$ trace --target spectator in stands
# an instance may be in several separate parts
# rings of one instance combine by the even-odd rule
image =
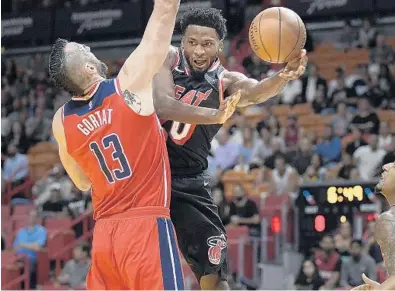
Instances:
[[[275,160],[277,157],[278,156],[284,156],[284,152],[283,150],[281,141],[278,139],[273,139],[271,145],[272,143],[272,154],[264,160],[264,166],[268,168],[273,169],[275,168]]]
[[[349,289],[353,287],[358,286],[364,283],[362,279],[362,274],[365,273],[371,280],[376,280],[377,274],[376,269],[376,265],[374,259],[368,255],[363,253],[363,246],[361,240],[353,240],[350,249],[351,259],[343,262],[341,270],[341,274],[340,285],[345,288]]]
[[[75,218],[81,215],[86,211],[92,211],[92,198],[90,194],[91,193],[84,193],[74,186],[73,187],[71,193],[72,197],[73,196],[72,200],[68,201],[67,207],[70,215],[74,218]]]
[[[331,108],[330,100],[326,97],[324,90],[324,86],[320,85],[317,89],[315,93],[315,97],[311,104],[314,111],[314,113],[324,115],[333,114],[335,109]]]
[[[38,219],[38,214],[36,209],[30,211],[29,216],[29,226],[18,230],[16,237],[13,244],[13,247],[17,254],[23,254],[28,256],[30,260],[33,264],[32,267],[37,259],[37,252],[41,251],[44,246],[45,246],[47,238],[47,230],[42,226],[37,223]]]
[[[293,80],[287,83],[284,88],[279,94],[280,100],[282,104],[287,104],[291,105],[297,102],[295,101],[299,99],[302,92],[302,83],[300,79],[296,79],[298,80]]]
[[[336,108],[337,106],[337,110],[335,114],[330,122],[334,135],[339,137],[343,137],[347,133],[350,122],[350,116],[347,110],[347,105],[343,102],[338,102]]]
[[[381,122],[380,127],[380,129],[378,139],[378,147],[387,151],[391,148],[391,146],[393,139],[395,139],[390,130],[389,124],[386,122]]]
[[[223,189],[220,188],[222,187],[214,187],[212,190],[212,194],[213,200],[215,204],[218,208],[218,213],[224,225],[225,225],[229,224],[230,220],[230,207],[225,196]]]
[[[395,161],[395,137],[394,137],[390,146],[388,149],[387,153],[383,158],[382,160],[381,167],[384,166],[384,165]]]
[[[255,144],[252,153],[252,161],[254,164],[261,165],[263,161],[273,153],[272,141],[277,138],[272,136],[269,130],[264,126],[259,130],[260,137]]]
[[[229,56],[227,60],[227,64],[226,66],[227,70],[232,71],[240,72],[241,73],[246,74],[246,70],[245,69],[242,65],[238,64],[236,58],[233,56]]]
[[[270,67],[266,64],[255,54],[251,54],[243,60],[243,65],[246,69],[249,76],[254,79],[261,80],[265,75],[268,71]]]
[[[71,288],[80,287],[85,287],[86,283],[86,278],[90,265],[91,260],[90,259],[90,249],[88,245],[84,243],[77,245],[73,250],[73,259],[69,260],[65,265],[57,279],[57,283]]]
[[[353,155],[356,165],[359,170],[362,180],[368,180],[373,179],[377,175],[379,171],[379,167],[382,160],[386,154],[386,151],[378,148],[378,139],[377,135],[371,135],[368,140],[369,140],[369,145],[359,147],[354,153]]]
[[[346,49],[354,47],[357,45],[357,37],[358,37],[357,33],[355,29],[351,24],[350,21],[346,20],[343,27],[342,34],[341,32],[337,45],[336,43],[336,47]]]
[[[225,128],[221,128],[217,134],[216,138],[217,138],[219,145],[215,152],[214,162],[218,170],[222,172],[226,170],[232,169],[237,163],[238,159],[238,151],[239,145],[235,143],[229,141],[230,136]]]
[[[313,255],[313,259],[319,271],[320,275],[323,279],[325,283],[322,289],[327,290],[331,290],[337,287],[339,282],[340,277],[341,265],[342,262],[339,253],[335,250],[335,246],[333,237],[329,234],[325,234],[322,238],[320,242],[320,249],[316,250]]]
[[[324,166],[323,158],[322,158],[320,154],[316,153],[312,154],[311,163],[310,167],[314,169],[314,170],[317,174],[320,181],[324,181],[326,180],[327,170]]]
[[[13,187],[20,185],[25,181],[25,179],[28,175],[28,160],[26,155],[19,153],[19,152],[15,144],[12,143],[8,145],[7,154],[7,158],[4,163],[3,171],[2,172],[2,176],[6,183],[12,183]]]
[[[281,130],[281,126],[279,121],[275,115],[274,114],[270,114],[270,115],[265,122],[269,130],[273,137],[275,137],[280,136]]]
[[[11,143],[15,144],[22,154],[26,154],[28,149],[31,145],[30,141],[27,137],[25,131],[24,125],[19,122],[20,121],[16,121],[12,124],[11,131],[4,141],[7,144]]]
[[[247,192],[244,187],[240,184],[234,186],[233,191],[233,201],[231,201],[229,206],[230,208],[229,214],[230,218],[230,223],[235,226],[240,225],[244,225],[249,227],[250,235],[255,236],[259,236],[260,232],[260,220],[258,207],[254,201],[248,198]]]
[[[49,201],[45,202],[42,207],[45,216],[54,217],[68,217],[69,213],[67,208],[68,202],[62,199],[62,197],[60,189],[60,184],[55,183],[51,186],[50,191],[50,197]]]
[[[352,137],[352,141],[346,145],[346,152],[352,156],[357,148],[367,145],[367,144],[363,138],[362,135],[362,131],[358,127],[352,126],[351,127]]]
[[[285,156],[279,153],[275,158],[275,168],[273,169],[270,184],[271,189],[273,194],[281,195],[282,194],[291,194],[295,193],[298,186],[298,176],[295,170],[291,166],[286,163]]]
[[[347,75],[346,80],[346,87],[351,88],[356,92],[357,96],[361,96],[366,92],[367,88],[367,82],[369,74],[368,73],[367,66],[363,64],[360,64],[356,66],[351,74]]]
[[[288,118],[288,122],[281,135],[284,137],[285,144],[287,148],[287,150],[291,151],[295,151],[297,148],[299,141],[299,128],[298,124],[297,119],[294,115],[290,115]]]
[[[323,86],[324,92],[324,96],[327,96],[327,81],[319,75],[318,67],[314,64],[310,63],[308,68],[308,72],[307,76],[302,78],[302,92],[301,96],[302,98],[301,103],[310,102],[310,103],[314,101],[316,94],[316,90],[320,87],[318,86]]]
[[[249,164],[251,162],[252,158],[253,149],[255,144],[255,139],[253,129],[249,126],[245,126],[242,130],[243,136],[243,140],[242,144],[239,145],[238,155],[242,157],[242,159],[245,164]]]
[[[302,264],[298,275],[294,283],[296,290],[318,290],[324,285],[324,281],[320,275],[317,267],[313,261],[308,259],[304,260]]]
[[[359,98],[358,103],[358,109],[357,113],[354,117],[351,122],[351,125],[356,127],[360,129],[361,130],[363,134],[378,134],[380,125],[380,121],[376,113],[373,111],[368,99],[366,98]]]
[[[394,57],[394,53],[391,47],[385,43],[385,37],[381,34],[377,34],[376,39],[376,45],[375,47],[370,49],[370,54],[369,54],[371,63],[372,62],[378,63],[391,64],[393,61]]]
[[[371,20],[367,18],[366,17],[363,21],[362,26],[359,30],[358,37],[358,46],[364,48],[372,48],[376,46],[376,41],[377,31],[373,24]]]
[[[379,81],[379,79],[378,74],[374,74],[368,78],[367,89],[367,91],[361,96],[369,100],[369,102],[373,107],[377,108],[382,107],[380,108],[385,108],[386,104],[388,104],[387,96],[387,92],[381,88]]]
[[[352,240],[352,233],[351,224],[347,221],[345,222],[340,224],[338,233],[334,236],[335,246],[336,249],[342,257],[346,257],[350,255],[350,248]]]
[[[299,144],[299,149],[292,158],[291,165],[295,168],[299,175],[303,175],[305,173],[311,162],[311,159],[313,154],[311,141],[307,138],[302,138]]]
[[[319,143],[316,146],[315,152],[319,154],[322,158],[325,165],[326,164],[339,161],[339,160],[341,156],[342,146],[341,139],[333,134],[333,131],[331,125],[327,125],[325,129],[325,134],[323,140]]]
[[[346,87],[344,78],[341,78],[337,80],[337,87],[332,93],[330,96],[330,101],[331,107],[336,107],[339,102],[343,102],[350,106],[355,106],[357,99],[353,97],[357,96],[356,95],[356,91],[351,88]]]
[[[338,80],[339,80],[343,79],[345,82],[345,72],[343,67],[337,67],[335,70],[336,75],[334,79],[329,82],[328,87],[328,96],[332,96],[332,94],[337,88],[338,90]]]
[[[377,264],[383,262],[383,258],[381,252],[380,247],[374,237],[375,226],[376,222],[375,220],[372,220],[368,222],[366,230],[362,236],[362,241],[364,245],[364,249],[365,253],[369,254],[375,261]]]
[[[340,163],[339,164],[340,168],[338,174],[338,178],[342,179],[347,180],[351,179],[352,176],[355,176],[355,174],[353,174],[353,171],[358,171],[353,162],[353,158],[352,157],[349,153],[345,152],[342,154],[342,158]]]
[[[35,110],[35,115],[32,117],[28,118],[25,124],[26,129],[26,133],[29,139],[30,139],[36,142],[44,141],[48,140],[50,131],[51,131],[51,120],[44,116],[44,109],[38,106]]]

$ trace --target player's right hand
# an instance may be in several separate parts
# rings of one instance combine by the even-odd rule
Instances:
[[[350,290],[379,290],[380,284],[377,282],[369,278],[364,274],[362,274],[362,278],[365,283],[365,284],[353,288]]]
[[[238,90],[238,91],[229,97],[222,101],[219,107],[218,112],[215,117],[217,123],[222,124],[226,122],[233,114],[236,109],[236,108],[241,96],[241,90]]]

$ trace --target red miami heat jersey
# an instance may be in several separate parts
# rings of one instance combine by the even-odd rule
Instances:
[[[125,102],[122,96],[117,79],[107,79],[95,85],[90,94],[91,98],[87,100],[71,100],[63,106],[63,121],[68,152],[79,164],[92,183],[92,198],[94,210],[94,219],[106,217],[136,208],[151,206],[159,206],[168,208],[170,203],[170,174],[165,137],[155,112],[148,116],[141,116],[134,112]]]

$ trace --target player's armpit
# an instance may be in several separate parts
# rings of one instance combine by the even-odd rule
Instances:
[[[390,276],[395,275],[395,243],[394,245],[395,239],[395,218],[391,213],[384,212],[378,217],[375,228],[374,236],[380,246],[386,268]]]
[[[55,114],[52,125],[53,133],[56,140],[58,144],[59,152],[60,159],[66,171],[78,189],[82,191],[88,191],[91,187],[91,182],[76,161],[71,157],[67,151],[66,139],[64,131],[63,123],[62,118],[62,106]]]

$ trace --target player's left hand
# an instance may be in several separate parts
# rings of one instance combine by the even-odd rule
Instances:
[[[362,278],[365,283],[365,284],[353,288],[350,290],[379,290],[380,288],[380,284],[377,282],[369,278],[364,274],[362,274]]]
[[[222,101],[219,107],[218,112],[215,117],[216,121],[220,124],[222,124],[226,122],[233,114],[236,109],[237,105],[240,100],[241,96],[241,90],[239,90],[231,96]]]
[[[306,55],[306,50],[302,49],[299,56],[287,63],[286,67],[280,72],[279,76],[284,79],[288,81],[297,79],[304,74],[308,59]]]

